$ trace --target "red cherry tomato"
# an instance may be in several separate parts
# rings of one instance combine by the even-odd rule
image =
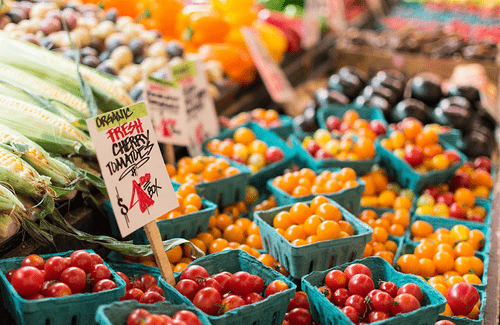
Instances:
[[[45,273],[45,280],[59,280],[61,273],[70,266],[70,262],[67,259],[60,256],[54,256],[49,258],[46,262],[44,267]]]
[[[47,297],[60,297],[72,295],[72,291],[69,286],[64,283],[60,282],[56,283],[55,283],[48,288],[47,291]]]
[[[11,270],[10,270],[5,274],[6,278],[9,281],[7,282],[11,282],[12,278],[12,277],[14,273],[17,269],[13,269]]]
[[[219,306],[222,302],[220,294],[217,290],[211,287],[207,287],[202,289],[198,291],[193,299],[193,304],[197,307],[204,312],[209,315],[216,316],[219,309]]]
[[[265,296],[268,297],[273,294],[287,290],[289,288],[287,284],[284,281],[280,280],[274,280],[268,285],[266,289]]]
[[[365,297],[368,293],[374,289],[374,284],[372,279],[368,276],[364,274],[356,274],[350,278],[348,285],[348,288],[351,293],[352,294],[356,294]]]
[[[42,257],[36,254],[30,254],[24,258],[21,264],[21,266],[31,266],[36,268],[40,270],[44,270],[45,261],[44,260]]]
[[[132,289],[132,284],[129,277],[125,274],[123,272],[117,271],[116,270],[116,274],[124,280],[126,285],[126,291]]]
[[[388,319],[390,318],[388,314],[384,312],[380,311],[372,311],[368,314],[367,318],[369,322],[370,323],[371,323],[383,320]]]
[[[139,279],[142,283],[145,290],[146,292],[147,290],[147,289],[153,285],[157,285],[158,283],[157,278],[150,274],[144,274],[140,276]]]
[[[288,322],[289,320],[290,325],[310,325],[312,320],[311,316],[308,310],[303,308],[296,308],[292,310],[289,313]]]
[[[437,321],[434,325],[454,325],[456,324],[448,320],[439,320],[441,321]]]
[[[84,271],[85,273],[89,273],[92,265],[92,259],[88,251],[78,250],[73,252],[70,256],[71,260],[71,266],[78,267]]]
[[[179,281],[176,285],[176,290],[186,297],[190,300],[192,301],[197,292],[199,291],[201,287],[195,281],[188,279],[184,279]]]
[[[251,292],[243,297],[243,298],[247,305],[248,304],[253,304],[261,301],[264,300],[264,297],[255,292]]]
[[[141,297],[144,293],[143,291],[137,288],[134,288],[127,290],[123,298],[123,300],[134,300],[139,301]]]
[[[363,296],[352,294],[345,302],[345,306],[350,306],[354,308],[360,315],[365,315],[368,309],[368,307]]]
[[[92,290],[92,292],[99,292],[113,289],[117,287],[116,283],[109,279],[102,279],[95,284]]]
[[[39,293],[45,296],[48,296],[48,291],[47,291],[49,287],[56,283],[56,281],[54,280],[48,280],[43,282],[41,287],[39,291]]]
[[[209,276],[208,272],[204,267],[197,265],[193,265],[189,266],[181,273],[180,280],[187,279],[189,279],[195,281],[201,277],[202,278],[208,278]]]
[[[347,278],[343,271],[337,270],[333,270],[329,272],[328,273],[325,278],[325,283],[330,289],[333,292],[340,288],[346,288],[348,284]]]
[[[132,288],[137,288],[141,290],[141,291],[145,291],[144,285],[143,285],[142,281],[138,280],[140,279],[136,279],[132,281],[131,280],[131,284]]]
[[[140,320],[144,318],[145,316],[149,315],[149,312],[147,310],[143,309],[137,309],[132,312],[132,314],[131,312],[127,318],[127,325],[138,325]]]
[[[39,292],[40,288],[44,281],[44,277],[41,271],[35,267],[29,266],[25,266],[18,269],[14,272],[12,276],[11,283],[14,288],[21,297],[25,297],[33,295]]]
[[[420,287],[417,285],[413,283],[409,283],[405,284],[399,288],[397,294],[407,293],[413,295],[421,304],[423,297],[423,293]]]
[[[222,307],[220,312],[223,314],[229,311],[240,307],[246,305],[246,303],[244,299],[238,296],[234,295],[227,297],[222,300]]]
[[[415,310],[419,309],[421,307],[419,302],[418,301],[414,296],[409,294],[404,293],[399,295],[394,298],[394,303],[392,309],[392,315],[396,315],[400,313],[408,313]]]
[[[373,310],[376,311],[380,311],[384,313],[390,313],[392,309],[393,303],[393,299],[388,293],[378,290],[377,291],[371,298],[370,304]]]
[[[330,289],[326,286],[322,286],[317,288],[317,290],[325,296],[325,298],[329,300],[330,301],[332,301],[333,294]]]
[[[149,287],[146,292],[153,291],[158,293],[163,296],[164,295],[163,290],[162,288],[157,285],[153,285]]]
[[[340,307],[344,307],[346,301],[351,295],[350,291],[344,288],[339,288],[341,289],[338,289],[334,292],[332,297],[332,301],[336,306]]]
[[[94,253],[89,253],[89,255],[91,259],[91,266],[98,264],[104,264],[102,259],[98,254]]]
[[[67,284],[70,288],[73,293],[82,292],[86,288],[87,284],[87,279],[85,271],[78,267],[71,266],[63,271],[60,276],[59,281]]]
[[[263,291],[265,286],[264,282],[262,278],[256,275],[252,275],[252,278],[254,282],[253,292],[255,292],[259,294]]]
[[[350,306],[345,306],[347,307],[343,307],[341,311],[355,324],[359,323],[358,322],[358,317],[359,319],[358,313],[355,308],[354,308]]]
[[[297,291],[295,294],[294,298],[292,298],[289,302],[289,304],[287,310],[288,312],[295,308],[303,308],[307,310],[311,309],[310,308],[308,299],[306,293],[303,291]]]
[[[90,275],[91,285],[94,285],[99,281],[103,279],[110,279],[111,277],[111,272],[107,266],[103,264],[96,264],[91,267]]]
[[[253,291],[254,285],[254,280],[251,274],[244,271],[240,271],[233,274],[229,281],[229,285],[232,292],[238,295],[243,296]]]
[[[165,298],[157,292],[151,291],[147,291],[140,297],[139,302],[142,303],[149,304],[153,304],[160,301],[165,301]]]
[[[226,274],[218,273],[220,274],[213,275],[212,278],[218,282],[220,284],[221,288],[221,293],[224,294],[230,291],[229,282],[228,282],[230,278],[231,277]]]
[[[200,286],[200,288],[210,287],[215,288],[222,296],[222,290],[221,286],[215,279],[211,278],[207,278],[205,279],[201,279],[198,282]]]
[[[46,297],[40,293],[37,293],[37,294],[30,296],[24,298],[27,300],[38,300],[43,299]]]
[[[190,311],[184,310],[182,310],[175,313],[172,318],[174,320],[178,320],[190,325],[202,325],[202,323],[196,314]]]
[[[372,278],[372,274],[369,268],[362,264],[356,263],[350,265],[344,270],[344,274],[346,275],[348,282],[351,278],[351,277],[357,274],[364,274]]]
[[[479,294],[476,288],[470,284],[466,283],[456,283],[448,289],[448,292],[446,297],[449,305],[451,309],[455,315],[468,315],[472,310],[479,300]]]
[[[398,289],[397,285],[392,282],[386,281],[388,282],[382,282],[384,283],[380,284],[379,290],[383,291],[387,293],[393,298],[395,298],[396,297],[398,293]]]

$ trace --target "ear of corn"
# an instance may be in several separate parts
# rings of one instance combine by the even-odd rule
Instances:
[[[18,220],[18,219],[15,218],[8,214],[0,214],[0,242],[2,242],[6,240],[11,237],[18,232],[20,228],[20,224]]]
[[[41,47],[25,42],[9,38],[5,32],[0,32],[0,42],[2,45],[2,51],[0,51],[0,63],[5,64],[30,73],[43,80],[67,91],[81,98],[84,98],[81,92],[76,72],[76,64],[72,61]],[[122,88],[114,84],[113,79],[106,77],[95,70],[85,66],[80,66],[80,71],[91,87],[101,111],[108,111],[133,104],[132,100]]]
[[[25,208],[21,201],[6,187],[0,184],[0,211],[13,212],[16,208],[20,209],[24,211],[26,209]]]
[[[61,118],[43,109],[19,100],[2,95],[0,95],[0,123],[17,131],[38,144],[48,152],[68,155],[76,153],[84,155],[95,155],[92,142],[88,136],[68,122]]]
[[[75,126],[81,129],[86,129],[86,123],[84,123],[85,116],[78,112],[70,108],[65,104],[54,99],[50,100],[33,93],[26,89],[22,88],[17,88],[18,86],[14,84],[8,84],[0,78],[0,95],[4,95],[8,97],[20,100],[32,105],[37,106],[55,114],[56,115],[64,119]],[[28,91],[29,93],[23,92]]]
[[[0,64],[0,80],[4,80],[17,86],[51,99],[57,100],[67,105],[70,113],[80,118],[87,118],[91,116],[85,101],[79,97],[74,95],[70,92],[59,87],[57,87],[29,73],[4,64]]]
[[[49,177],[53,183],[65,186],[69,185],[77,176],[75,172],[68,166],[62,162],[51,157],[42,147],[16,131],[4,125],[0,124],[0,145],[7,146],[16,154],[20,156],[41,174]]]
[[[51,182],[49,177],[39,175],[37,171],[26,162],[9,150],[2,147],[0,147],[0,182],[10,185],[15,192],[19,194],[24,194],[36,197],[41,197],[47,193],[52,196],[55,196],[55,193],[50,187]]]

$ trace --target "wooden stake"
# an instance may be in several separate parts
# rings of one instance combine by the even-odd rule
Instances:
[[[165,159],[167,163],[174,165],[175,165],[175,153],[174,146],[171,144],[164,144]]]
[[[163,245],[162,239],[157,225],[156,221],[151,221],[143,227],[145,231],[153,251],[156,262],[160,271],[161,276],[165,279],[167,283],[175,287],[176,284],[172,269]]]

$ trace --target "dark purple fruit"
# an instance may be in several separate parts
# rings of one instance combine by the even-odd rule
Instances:
[[[363,87],[367,85],[368,81],[368,77],[367,73],[354,66],[345,66],[338,70],[337,74],[342,77],[346,76],[353,75],[359,78],[363,85]]]
[[[406,79],[405,75],[401,72],[397,70],[390,69],[388,70],[382,70],[378,72],[377,73],[374,78],[379,78],[383,80],[388,79],[398,80],[399,81],[404,84],[406,83]]]
[[[309,105],[305,110],[302,115],[300,115],[294,118],[294,124],[298,127],[304,132],[315,132],[319,127],[317,120],[315,107],[311,105]]]
[[[428,73],[418,75],[412,79],[411,84],[411,98],[417,99],[421,101],[430,107],[434,107],[441,99],[443,95],[441,88],[441,80],[439,76]]]
[[[388,104],[394,105],[396,104],[398,100],[398,96],[390,89],[382,86],[380,86],[376,88],[372,86],[368,86],[363,89],[362,95],[367,98],[374,97],[372,96],[377,96],[381,97],[385,99],[390,103]]]
[[[346,74],[342,75],[334,74],[329,78],[328,88],[331,90],[335,90],[346,95],[350,100],[352,100],[357,97],[363,88],[363,84],[361,80],[357,76],[350,74]]]
[[[470,103],[474,104],[480,100],[480,94],[477,88],[469,86],[461,86],[451,85],[449,89],[448,90],[448,96],[458,96],[466,98]]]
[[[397,79],[388,78],[388,77],[384,78],[383,75],[376,75],[371,81],[371,86],[375,88],[384,87],[391,89],[398,98],[402,97],[405,85],[404,83]]]
[[[393,122],[401,122],[404,118],[411,117],[415,118],[420,121],[424,124],[428,124],[430,121],[430,116],[428,107],[421,101],[411,98],[402,101],[397,104],[392,111],[391,116]]]
[[[461,130],[466,130],[472,116],[470,111],[467,107],[457,105],[451,102],[446,99],[435,108],[433,115],[433,119],[438,123],[442,125],[448,125]]]

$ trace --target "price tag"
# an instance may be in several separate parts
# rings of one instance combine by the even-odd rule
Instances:
[[[202,143],[207,139],[218,134],[220,130],[214,103],[208,91],[208,85],[201,60],[194,61],[186,61],[176,65],[169,64],[166,69],[168,80],[161,80],[148,76],[145,86],[146,92],[146,103],[153,116],[153,121],[159,142],[187,146],[190,156],[202,155]]]
[[[307,49],[311,47],[320,41],[321,34],[320,27],[320,17],[324,8],[323,4],[324,0],[305,0],[304,5],[305,10],[304,19],[304,33],[302,39],[302,46]]]
[[[145,103],[143,102],[105,113],[87,120],[88,129],[94,144],[98,160],[121,235],[125,237],[140,228],[169,211],[173,210],[179,205],[162,157]]]
[[[274,61],[257,32],[251,28],[246,27],[242,27],[241,31],[246,43],[247,47],[259,73],[272,99],[277,103],[288,103],[294,100],[295,95],[294,90],[280,66]]]

